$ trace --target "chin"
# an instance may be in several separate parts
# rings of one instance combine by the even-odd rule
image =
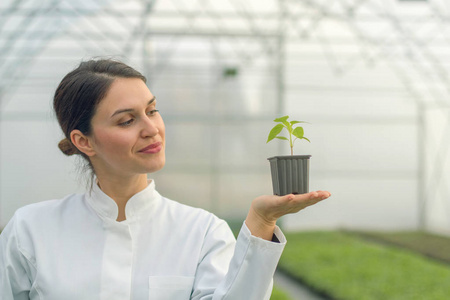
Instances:
[[[163,169],[164,165],[165,165],[165,161],[164,160],[159,163],[155,163],[148,167],[145,173],[153,173],[158,171],[162,169]]]

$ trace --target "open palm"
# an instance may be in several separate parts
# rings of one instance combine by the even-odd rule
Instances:
[[[295,213],[307,207],[315,204],[330,197],[332,195],[327,191],[315,191],[309,193],[293,195],[295,194],[289,194],[284,196],[268,195],[259,196],[253,200],[249,212],[247,216],[246,223],[252,233],[257,236],[267,239],[271,238],[277,219],[287,214]]]

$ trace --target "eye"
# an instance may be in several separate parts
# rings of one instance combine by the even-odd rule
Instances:
[[[126,121],[118,124],[119,126],[126,127],[131,125],[134,121],[134,119],[130,119]]]
[[[151,110],[147,112],[148,117],[149,116],[152,116],[158,112],[160,111],[158,110],[154,109],[156,110]]]

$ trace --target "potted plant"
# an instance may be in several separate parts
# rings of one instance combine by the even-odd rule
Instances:
[[[270,162],[273,189],[273,193],[280,196],[288,194],[301,194],[309,192],[309,164],[311,155],[293,155],[293,150],[294,142],[298,139],[303,139],[310,142],[308,138],[304,137],[304,129],[297,124],[308,123],[303,121],[288,121],[289,116],[285,116],[273,120],[278,124],[273,127],[270,132],[266,144],[276,138],[279,139],[289,141],[291,155],[285,156],[276,156],[268,158]],[[288,138],[279,135],[284,128],[288,131],[289,136]]]

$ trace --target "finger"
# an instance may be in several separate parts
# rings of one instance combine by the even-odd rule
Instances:
[[[298,202],[302,202],[308,205],[312,205],[320,201],[327,199],[330,195],[330,193],[322,191],[313,191],[308,193],[300,195],[295,195],[297,196],[295,200]]]
[[[298,211],[303,209],[309,206],[315,205],[317,203],[323,200],[321,196],[320,198],[317,193],[313,192],[304,196],[309,196],[307,197],[297,198],[296,201],[292,201],[291,203],[292,207],[295,207],[295,210]]]
[[[278,201],[278,203],[289,203],[287,202],[295,201],[297,195],[291,194],[286,194],[288,195],[279,196]]]
[[[288,194],[282,197],[286,198],[282,200],[291,200],[295,199],[295,195],[293,194]]]
[[[317,197],[320,198],[325,199],[331,196],[331,193],[327,191],[324,191],[321,190],[314,192],[317,193]]]
[[[311,192],[307,194],[309,199],[320,199],[324,196],[326,195],[321,191],[314,191],[312,192]]]
[[[317,192],[325,194],[328,198],[329,197],[331,196],[331,193],[328,191],[323,191],[321,190]]]
[[[308,206],[316,203],[322,200],[322,197],[318,194],[320,193],[313,191],[315,192],[311,192],[303,194],[298,194],[292,195],[295,197],[289,198],[289,200],[284,202],[284,203],[288,203],[294,207],[300,206]]]
[[[328,198],[329,196],[329,194],[321,191],[318,191],[310,193],[310,197],[304,200],[303,203],[307,205],[305,206],[310,206],[315,204],[319,202]]]

